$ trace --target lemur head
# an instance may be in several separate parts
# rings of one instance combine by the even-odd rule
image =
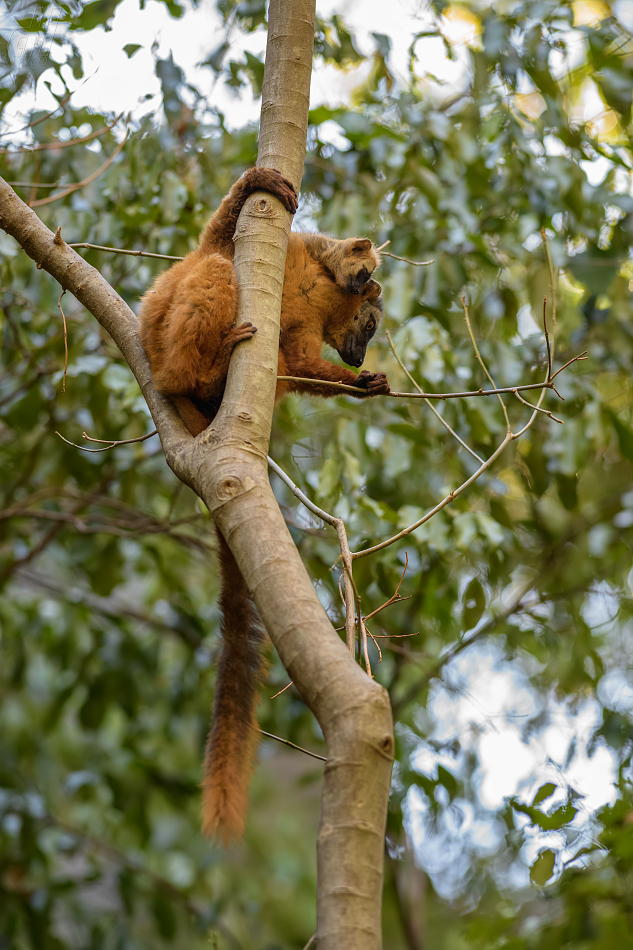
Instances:
[[[326,342],[335,348],[344,362],[351,366],[360,367],[364,361],[367,347],[374,334],[382,318],[383,309],[381,285],[372,279],[366,282],[361,291],[363,299],[359,308],[353,316],[344,325],[333,328],[325,335]]]
[[[322,262],[331,273],[338,286],[346,292],[355,295],[359,294],[380,262],[380,257],[369,239],[361,238],[351,238],[343,240],[336,241],[331,249],[322,257]]]

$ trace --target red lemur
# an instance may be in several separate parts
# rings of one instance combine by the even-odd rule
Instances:
[[[150,363],[155,389],[171,397],[193,436],[203,431],[219,410],[232,351],[239,342],[253,337],[257,329],[250,321],[235,328],[238,288],[233,263],[233,237],[240,212],[249,194],[262,189],[278,197],[292,215],[297,209],[297,198],[291,183],[271,168],[251,168],[236,182],[202,232],[198,248],[160,275],[142,299],[140,337]],[[388,394],[390,390],[385,373],[355,373],[320,358],[323,341],[334,347],[345,362],[359,368],[382,314],[381,286],[370,277],[380,260],[369,239],[338,240],[317,234],[290,233],[287,253],[281,311],[278,374],[346,383],[358,388],[358,397]],[[250,593],[226,542],[218,531],[221,574],[222,646],[218,669],[212,728],[206,746],[202,804],[203,834],[220,837],[224,844],[243,833],[252,763],[259,736],[256,715],[257,693],[266,667],[261,651],[265,638]],[[307,383],[279,381],[275,398],[292,391],[324,396],[336,395],[336,389]]]

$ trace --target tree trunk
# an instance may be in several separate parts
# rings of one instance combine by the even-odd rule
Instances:
[[[51,232],[0,178],[0,226],[15,237],[30,256],[78,298],[110,333],[138,380],[153,417],[170,467],[207,505],[233,553],[286,670],[321,726],[327,746],[318,846],[317,950],[379,950],[381,943],[380,917],[384,837],[393,752],[392,718],[387,693],[356,664],[325,615],[279,509],[269,483],[266,460],[274,400],[284,266],[290,218],[273,196],[261,192],[250,197],[237,223],[235,264],[240,288],[238,324],[249,318],[259,329],[249,344],[237,347],[232,357],[222,406],[212,425],[195,440],[187,433],[170,402],[154,391],[145,354],[138,341],[136,317],[96,270]],[[271,0],[262,104],[258,164],[276,167],[298,187],[304,160],[314,27],[314,0]]]

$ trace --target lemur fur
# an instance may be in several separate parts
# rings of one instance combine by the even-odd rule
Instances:
[[[249,194],[261,189],[277,196],[293,215],[298,201],[291,184],[273,169],[251,168],[236,182],[204,229],[197,249],[159,276],[142,300],[140,337],[149,359],[155,388],[171,397],[189,430],[196,435],[205,429],[217,412],[223,394],[231,352],[238,342],[251,338],[257,329],[250,321],[234,328],[237,311],[237,284],[233,263],[233,237],[240,212]],[[317,234],[290,233],[287,253],[281,312],[278,374],[346,383],[359,389],[359,397],[387,394],[390,390],[385,373],[356,373],[320,358],[323,341],[334,347],[346,364],[361,367],[368,344],[382,316],[381,286],[370,277],[380,260],[369,239],[355,238],[338,240]],[[265,635],[243,578],[223,537],[218,533],[221,570],[222,648],[219,662],[212,728],[206,745],[202,809],[203,831],[209,838],[218,837],[226,844],[243,834],[252,764],[258,740],[256,709],[258,690],[266,667],[261,653]],[[282,381],[277,384],[276,399],[291,391],[324,396],[337,395],[334,389],[306,383]]]

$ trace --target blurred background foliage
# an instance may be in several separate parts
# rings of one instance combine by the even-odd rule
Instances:
[[[406,540],[356,564],[366,614],[391,596],[409,558],[401,593],[410,599],[377,615],[370,627],[382,646],[382,663],[371,645],[374,673],[392,694],[398,743],[388,828],[384,929],[388,950],[633,947],[632,659],[633,421],[631,414],[633,237],[632,142],[633,43],[626,3],[513,0],[449,5],[433,0],[425,28],[411,39],[408,76],[395,74],[389,37],[377,33],[367,55],[338,14],[318,19],[315,59],[359,74],[350,104],[312,109],[299,224],[340,236],[364,234],[403,258],[434,261],[427,268],[384,258],[385,321],[365,365],[386,370],[395,389],[412,389],[386,345],[388,328],[407,367],[426,391],[474,390],[486,384],[466,332],[459,298],[466,293],[479,346],[499,386],[536,381],[544,374],[543,296],[552,297],[540,229],[544,227],[557,274],[556,366],[586,349],[589,357],[557,377],[564,404],[549,392],[544,405],[565,420],[561,427],[543,415],[469,491]],[[200,839],[198,816],[200,766],[213,688],[218,623],[216,570],[209,516],[166,467],[157,439],[90,454],[59,439],[134,439],[151,430],[151,419],[128,369],[89,313],[65,296],[69,359],[63,391],[64,340],[58,286],[1,234],[0,317],[2,323],[0,573],[0,948],[297,948],[313,931],[320,767],[316,761],[265,739],[257,768],[245,844],[225,853]],[[256,154],[256,128],[227,128],[224,116],[199,93],[173,58],[155,60],[163,108],[136,122],[74,106],[69,87],[83,76],[78,35],[108,25],[120,0],[51,4],[9,5],[0,45],[2,110],[43,78],[60,104],[52,115],[34,108],[21,130],[3,122],[0,172],[65,240],[177,255],[190,251],[207,216]],[[277,408],[270,453],[317,503],[346,518],[352,549],[370,545],[414,521],[478,467],[420,400],[320,401],[292,397]],[[254,53],[232,59],[230,36],[266,29],[264,0],[220,0],[227,38],[205,62],[220,82],[259,95],[264,65]],[[333,623],[343,622],[333,563],[337,540],[273,480],[292,532]],[[271,700],[288,678],[274,659],[260,707],[261,728],[321,753],[324,747],[314,722],[292,688]],[[495,399],[439,402],[439,411],[473,451],[486,458],[504,437],[504,418]],[[165,262],[83,250],[133,308]],[[425,51],[438,42],[462,64],[461,85],[447,89],[425,71]],[[16,36],[50,31],[54,14],[56,55],[16,47]],[[39,204],[103,167],[94,181],[46,204]],[[507,399],[513,425],[528,421],[527,407]],[[169,0],[171,17],[187,16],[191,7]]]

